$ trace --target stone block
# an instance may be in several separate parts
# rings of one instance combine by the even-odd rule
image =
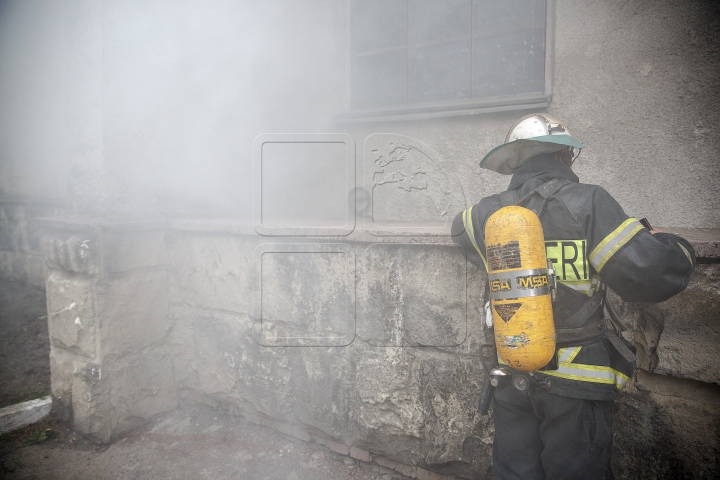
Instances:
[[[718,385],[654,374],[639,370],[635,387],[621,396],[618,402],[620,411],[615,415],[614,426],[612,467],[615,479],[622,480],[669,478],[717,478],[720,471],[720,460],[717,454],[720,444],[716,426],[720,417],[720,389]]]
[[[250,336],[247,318],[231,312],[183,307],[174,307],[172,313],[174,325],[170,342],[175,345],[183,346],[177,361],[176,371],[180,372],[180,377],[186,386],[239,405],[249,404],[249,410],[261,415],[276,418],[290,418],[293,400],[291,372],[287,349],[261,347]]]
[[[720,331],[717,327],[717,321],[720,315],[720,264],[699,264],[687,289],[682,293],[658,306],[665,316],[665,325],[658,346],[658,366],[654,369],[656,373],[720,384]]]
[[[346,445],[332,440],[328,440],[327,445],[330,450],[343,455],[349,455],[350,451],[349,447]]]
[[[256,244],[249,241],[248,237],[213,234],[200,234],[173,232],[168,242],[168,254],[173,267],[174,282],[179,298],[173,298],[174,301],[187,303],[191,305],[245,314],[249,314],[251,302],[251,283],[249,274],[251,270],[252,252]]]
[[[639,350],[638,367],[660,374],[720,384],[720,331],[717,327],[717,321],[720,316],[720,264],[699,264],[692,276],[689,285],[685,291],[665,302],[655,305],[640,305],[640,312],[636,317],[633,335]]]
[[[366,462],[371,462],[371,457],[370,452],[353,446],[350,446],[350,456],[356,459]]]
[[[118,272],[125,272],[135,268],[154,267],[165,263],[164,252],[165,234],[164,230],[113,230],[104,232],[103,241],[103,258],[105,271],[109,273]]]
[[[112,437],[112,427],[110,415],[109,392],[108,381],[102,382],[102,368],[99,364],[88,362],[76,371],[72,377],[72,391],[71,395],[73,428],[102,442],[109,442]]]
[[[374,457],[374,461],[378,464],[382,466],[396,471],[406,476],[411,477],[415,477],[416,467],[391,460],[387,458],[383,457],[378,457]]]
[[[257,424],[261,424],[261,417],[252,413],[247,412],[243,412],[243,417],[248,421]]]
[[[454,247],[442,245],[375,244],[368,247],[363,254],[362,269],[364,280],[360,285],[358,325],[357,334],[373,346],[421,346],[450,347],[462,344],[467,338],[467,263],[464,256],[458,254]]]
[[[492,421],[475,414],[483,376],[476,357],[448,353],[432,349],[385,348],[364,350],[357,345],[355,381],[356,396],[351,406],[351,417],[354,423],[352,444],[369,450],[381,445],[385,456],[408,465],[420,457],[428,468],[452,464],[454,468],[468,472],[481,472],[491,459]]]
[[[209,395],[195,390],[190,390],[184,389],[182,394],[187,396],[193,401],[207,406],[213,409],[219,408],[221,404],[215,399]]]
[[[296,426],[292,427],[291,435],[297,438],[306,442],[310,442],[312,439],[311,435],[306,431]]]
[[[416,467],[416,478],[419,480],[451,480],[451,478],[444,475],[440,474],[418,467]]]
[[[354,397],[352,348],[344,347],[336,347],[331,349],[309,348],[285,348],[289,364],[292,401],[292,413],[295,420],[337,438],[344,438],[352,428],[352,421],[350,417],[351,404]]]
[[[421,447],[423,463],[430,468],[453,463],[459,468],[479,467],[491,459],[491,447],[482,440],[493,430],[490,418],[476,415],[484,373],[476,357],[445,354],[427,351],[422,351],[416,358],[419,368],[421,391],[419,400],[424,414],[424,424],[423,433],[425,440]],[[476,445],[471,449],[467,448],[468,444]]]
[[[417,361],[417,352],[406,349],[385,348],[376,350],[369,349],[362,352],[355,361],[356,369],[354,373],[357,397],[352,417],[359,420],[361,429],[397,436],[408,437],[419,439],[423,437],[424,416],[420,401],[420,384],[419,365]]]
[[[110,436],[113,438],[149,420],[155,414],[177,408],[177,391],[171,359],[163,355],[151,354],[147,355],[136,355],[108,362],[101,372],[102,380],[107,382],[110,387],[108,394]]]
[[[88,229],[81,231],[58,229],[47,229],[43,235],[43,251],[45,259],[56,264],[68,272],[83,273],[91,275],[96,275],[100,273],[100,265],[101,257],[99,237],[99,229]]]
[[[347,245],[316,243],[292,244],[275,243],[259,245],[254,252],[254,277],[256,281],[254,288],[253,317],[256,323],[255,330],[259,330],[258,343],[269,346],[347,346],[355,339],[355,268],[354,253]]]
[[[98,282],[96,288],[96,310],[99,322],[101,356],[115,355],[119,356],[139,351],[164,339],[172,323],[168,315],[167,272],[162,269],[150,271],[142,271],[124,275],[108,277]]]
[[[317,443],[324,446],[328,446],[328,444],[330,440],[324,437],[316,435],[311,435],[312,439]]]
[[[51,392],[54,399],[54,408],[57,416],[62,420],[68,421],[72,419],[72,398],[73,376],[75,369],[74,355],[62,349],[53,347],[51,343],[50,357],[51,383]]]
[[[49,335],[52,347],[67,350],[90,359],[95,359],[97,355],[96,347],[97,323],[95,304],[94,291],[96,280],[90,277],[68,273],[62,270],[50,268],[48,273],[46,294],[47,298]]]
[[[411,451],[420,452],[424,443],[425,413],[421,399],[422,378],[418,357],[419,349],[397,348],[361,348],[361,344],[355,346],[354,396],[351,405],[350,417],[353,423],[351,443],[361,448],[374,448],[378,445],[382,445],[382,450],[390,458],[405,463],[411,463],[413,458]]]
[[[290,425],[282,422],[277,422],[275,426],[275,429],[280,432],[287,435],[292,435],[293,429],[294,428]]]
[[[0,409],[0,435],[23,427],[39,421],[46,417],[50,413],[52,406],[52,398],[49,396],[44,398],[27,401]]]
[[[72,403],[73,425],[80,432],[90,436],[101,442],[108,442],[119,435],[149,420],[151,416],[177,407],[177,390],[171,360],[163,355],[149,354],[147,355],[129,355],[120,359],[108,360],[102,365],[90,361],[77,369],[72,378]]]
[[[275,429],[276,425],[276,423],[273,419],[265,417],[260,418],[260,424],[266,427],[273,429]]]

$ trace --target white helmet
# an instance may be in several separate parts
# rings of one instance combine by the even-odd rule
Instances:
[[[551,115],[537,113],[524,116],[515,123],[510,129],[503,144],[490,151],[480,162],[481,167],[503,174],[512,174],[530,158],[545,153],[552,153],[560,150],[567,146],[582,149],[584,145],[571,136],[569,129],[562,121]]]

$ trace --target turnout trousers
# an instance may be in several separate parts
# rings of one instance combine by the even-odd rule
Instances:
[[[511,385],[500,391],[496,391],[493,402],[495,433],[493,448],[494,480],[602,480],[611,454],[613,415],[614,401],[596,401],[570,398],[533,390],[526,396],[516,391]]]

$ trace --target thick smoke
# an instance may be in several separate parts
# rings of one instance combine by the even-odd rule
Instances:
[[[256,135],[271,132],[325,132],[332,129],[331,117],[342,111],[345,85],[343,75],[344,9],[341,2],[243,2],[231,1],[195,2],[163,0],[106,2],[85,0],[51,2],[33,1],[4,1],[0,11],[0,96],[0,143],[3,171],[2,196],[28,195],[68,201],[73,213],[117,217],[225,216],[251,221],[252,145]]]

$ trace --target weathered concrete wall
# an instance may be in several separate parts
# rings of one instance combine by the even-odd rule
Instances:
[[[48,288],[54,393],[78,429],[105,441],[164,409],[173,408],[177,388],[265,418],[277,420],[327,439],[404,464],[469,475],[488,470],[491,444],[488,419],[474,414],[482,375],[477,357],[482,336],[480,321],[482,275],[469,270],[464,258],[448,242],[447,236],[384,238],[358,232],[341,246],[331,241],[298,243],[298,239],[277,238],[270,244],[246,226],[198,226],[197,222],[174,222],[161,243],[155,241],[163,231],[122,231],[101,225],[50,223],[45,244],[49,267]],[[130,239],[138,240],[134,249],[118,249]],[[109,239],[113,237],[126,239],[115,247]]]
[[[72,421],[77,429],[106,442],[119,432],[128,430],[148,420],[152,414],[176,408],[176,387],[171,353],[167,338],[173,321],[168,314],[168,274],[165,256],[164,230],[150,225],[126,225],[120,230],[81,221],[47,222],[42,241],[47,267],[47,295],[49,331],[51,346],[50,362],[52,375],[51,390],[61,416]]]
[[[53,391],[78,429],[105,441],[163,410],[174,408],[178,393],[208,402],[301,438],[324,442],[336,450],[375,459],[416,475],[427,470],[467,478],[490,478],[493,430],[490,419],[475,413],[483,374],[478,357],[483,340],[481,286],[486,279],[450,245],[446,235],[377,235],[361,229],[341,238],[260,237],[252,227],[230,222],[179,221],[153,226],[71,222],[47,221],[48,295],[52,344]],[[715,461],[720,413],[720,356],[714,354],[717,343],[718,263],[701,264],[686,292],[660,305],[618,305],[640,356],[638,376],[621,397],[616,429],[614,466],[619,478],[708,478],[719,471]],[[718,241],[697,245],[713,252]]]
[[[634,304],[621,305],[616,297],[615,303],[623,314],[624,323],[630,328],[626,335],[638,348],[638,371],[633,383],[620,398],[614,433],[615,448],[613,464],[616,477],[629,479],[714,478],[720,473],[717,454],[720,444],[720,357],[719,299],[720,263],[699,264],[687,289],[672,299],[656,305]],[[698,245],[698,253],[713,256],[716,262],[720,238],[715,237],[712,242]],[[695,232],[695,236],[708,239],[707,232]],[[693,233],[684,231],[689,238]]]
[[[616,478],[629,479],[672,479],[683,478],[704,479],[717,478],[720,468],[718,463],[720,403],[720,387],[715,383],[707,383],[650,373],[640,368],[637,372],[634,384],[619,399],[619,411],[615,417],[613,455],[612,465]],[[692,362],[692,354],[686,354],[682,357]],[[699,339],[695,336],[688,336],[692,339]]]

